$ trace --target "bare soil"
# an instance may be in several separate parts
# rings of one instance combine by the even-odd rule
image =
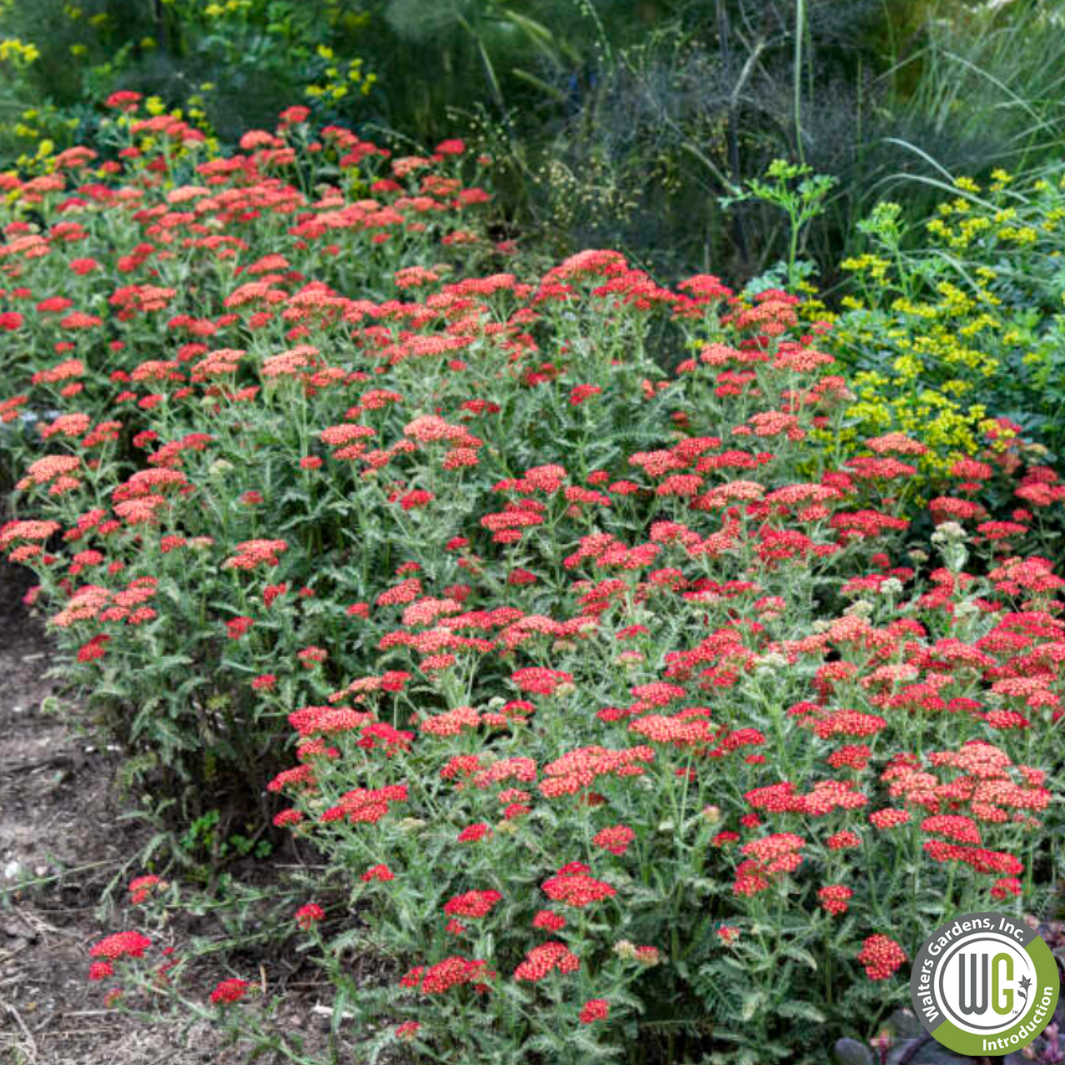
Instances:
[[[141,871],[135,859],[146,841],[148,829],[122,816],[125,808],[114,784],[119,765],[116,754],[97,748],[79,721],[79,707],[60,696],[58,712],[43,713],[42,700],[58,694],[48,676],[54,656],[42,626],[21,602],[30,582],[26,571],[0,562],[0,1065],[234,1065],[247,1059],[246,1049],[224,1046],[220,1034],[203,1024],[182,1034],[175,1028],[143,1022],[103,1006],[105,987],[87,982],[88,945],[110,931],[139,927],[136,912],[127,912],[124,885]],[[319,1005],[329,990],[297,963],[283,961],[271,968],[289,983],[283,1022],[301,1031],[311,1044],[325,1041],[329,1014]],[[220,960],[217,974],[205,974],[209,980],[232,975]],[[100,901],[109,891],[110,904],[102,910]],[[269,1065],[271,1054],[256,1060]]]

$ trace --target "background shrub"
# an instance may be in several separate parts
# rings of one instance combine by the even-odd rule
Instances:
[[[607,242],[671,279],[709,268],[742,280],[762,272],[781,256],[785,235],[756,204],[725,216],[718,204],[777,158],[788,158],[839,179],[829,210],[809,234],[809,250],[830,282],[837,263],[853,249],[856,222],[902,183],[910,221],[929,211],[936,192],[927,182],[962,173],[983,181],[996,164],[1018,173],[1052,158],[1061,144],[1063,117],[1057,83],[1063,38],[1057,5],[1041,0],[989,5],[960,0],[862,0],[842,5],[831,0],[717,0],[712,4],[673,0],[647,2],[455,0],[429,5],[403,0],[367,0],[355,5],[329,0],[228,0],[210,4],[181,0],[138,4],[117,0],[21,5],[9,0],[0,11],[7,50],[0,62],[0,155],[33,166],[42,138],[58,149],[95,134],[99,100],[122,87],[155,97],[230,145],[248,128],[264,125],[293,101],[312,105],[318,120],[387,128],[425,146],[460,129],[498,158],[503,212],[515,229],[552,257]],[[36,50],[31,61],[12,42]]]
[[[1017,179],[1000,169],[987,187],[962,177],[928,220],[909,232],[899,205],[884,202],[861,227],[870,249],[843,262],[855,278],[855,296],[848,296],[834,336],[860,371],[855,380],[861,400],[862,431],[915,430],[920,426],[942,462],[957,448],[969,449],[987,428],[991,413],[1011,419],[1016,430],[1045,446],[1055,460],[1061,457],[1063,444],[1065,345],[1062,332],[1065,273],[1061,259],[1061,235],[1065,211],[1065,183],[1058,164]]]

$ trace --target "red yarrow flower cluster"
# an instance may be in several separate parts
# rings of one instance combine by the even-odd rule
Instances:
[[[492,890],[480,891],[474,890],[452,897],[443,907],[444,913],[449,916],[459,916],[471,918],[478,918],[486,916],[503,897],[499,892]]]
[[[483,992],[489,990],[488,981],[496,975],[488,970],[488,964],[485,960],[471,959],[455,955],[427,967],[418,966],[408,972],[400,981],[400,986],[409,989],[418,989],[428,995],[442,994],[453,988],[465,985],[472,985],[474,989]]]
[[[378,864],[369,868],[362,874],[360,879],[364,882],[371,882],[375,881],[384,882],[388,882],[395,879],[394,875],[386,864]]]
[[[295,913],[294,918],[299,928],[306,931],[325,918],[325,912],[319,905],[312,903],[301,906]]]
[[[586,1002],[579,1013],[579,1019],[582,1024],[590,1024],[609,1019],[610,1005],[606,999],[591,999]]]
[[[113,961],[125,957],[138,958],[143,957],[145,952],[151,945],[151,941],[141,933],[132,931],[111,934],[90,948],[89,957],[97,959],[101,958]]]
[[[889,978],[908,960],[908,956],[898,943],[883,934],[875,934],[866,938],[857,959],[865,968],[867,976],[874,981],[884,980]]]
[[[829,885],[819,889],[818,896],[822,908],[828,913],[834,915],[841,915],[847,912],[849,900],[854,896],[854,890],[844,885]]]
[[[562,943],[557,941],[550,941],[531,949],[514,972],[514,978],[519,981],[538,982],[555,969],[564,974],[575,972],[580,968],[579,958]]]
[[[561,873],[543,882],[542,889],[547,896],[553,900],[578,908],[582,908],[617,894],[616,889],[610,885],[586,874],[583,870],[571,873]]]
[[[593,838],[592,842],[597,846],[615,855],[622,856],[635,838],[634,830],[623,825],[616,825],[599,831]]]
[[[224,1005],[235,1004],[244,998],[250,985],[247,981],[237,978],[229,978],[218,983],[210,995],[210,1003],[217,1005]]]

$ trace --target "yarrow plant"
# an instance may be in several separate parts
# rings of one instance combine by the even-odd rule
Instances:
[[[928,931],[959,911],[1036,906],[1060,865],[1062,579],[1039,547],[1043,517],[1061,508],[1065,485],[1009,448],[952,457],[921,516],[904,493],[929,445],[897,430],[838,448],[855,398],[824,342],[828,325],[804,321],[795,296],[776,289],[739,295],[708,274],[666,289],[611,250],[584,250],[538,276],[503,270],[480,211],[489,199],[461,145],[400,159],[336,127],[290,139],[298,114],[226,157],[203,157],[178,124],[130,125],[139,140],[102,162],[85,148],[45,178],[6,178],[11,206],[0,256],[23,385],[2,407],[18,462],[17,518],[0,529],[0,549],[39,575],[31,600],[50,618],[68,676],[126,748],[156,761],[146,778],[209,793],[225,784],[321,856],[321,889],[293,906],[291,928],[336,988],[335,1026],[357,1034],[370,1061],[393,1046],[417,1060],[545,1061],[820,1061],[835,1038],[869,1039],[908,996],[907,967]],[[276,1029],[266,984],[240,974],[197,994],[192,954],[163,955],[148,934],[126,931],[92,947],[93,973],[134,1010],[168,996],[297,1062],[314,1062],[296,1032]],[[357,985],[348,962],[354,948],[386,959],[378,986]],[[656,360],[651,338],[668,329],[690,355],[667,373]],[[149,875],[130,885],[134,902],[151,907],[166,889]]]

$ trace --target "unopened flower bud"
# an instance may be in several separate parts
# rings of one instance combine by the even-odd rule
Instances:
[[[843,611],[844,615],[862,618],[868,618],[874,611],[874,606],[867,600],[861,599],[854,602]]]
[[[931,541],[936,544],[941,544],[955,542],[963,542],[968,539],[968,535],[963,527],[957,522],[950,521],[940,524],[932,535]]]
[[[765,670],[773,672],[786,669],[788,665],[787,657],[777,652],[772,652],[756,657],[754,661],[756,670],[760,671]]]

